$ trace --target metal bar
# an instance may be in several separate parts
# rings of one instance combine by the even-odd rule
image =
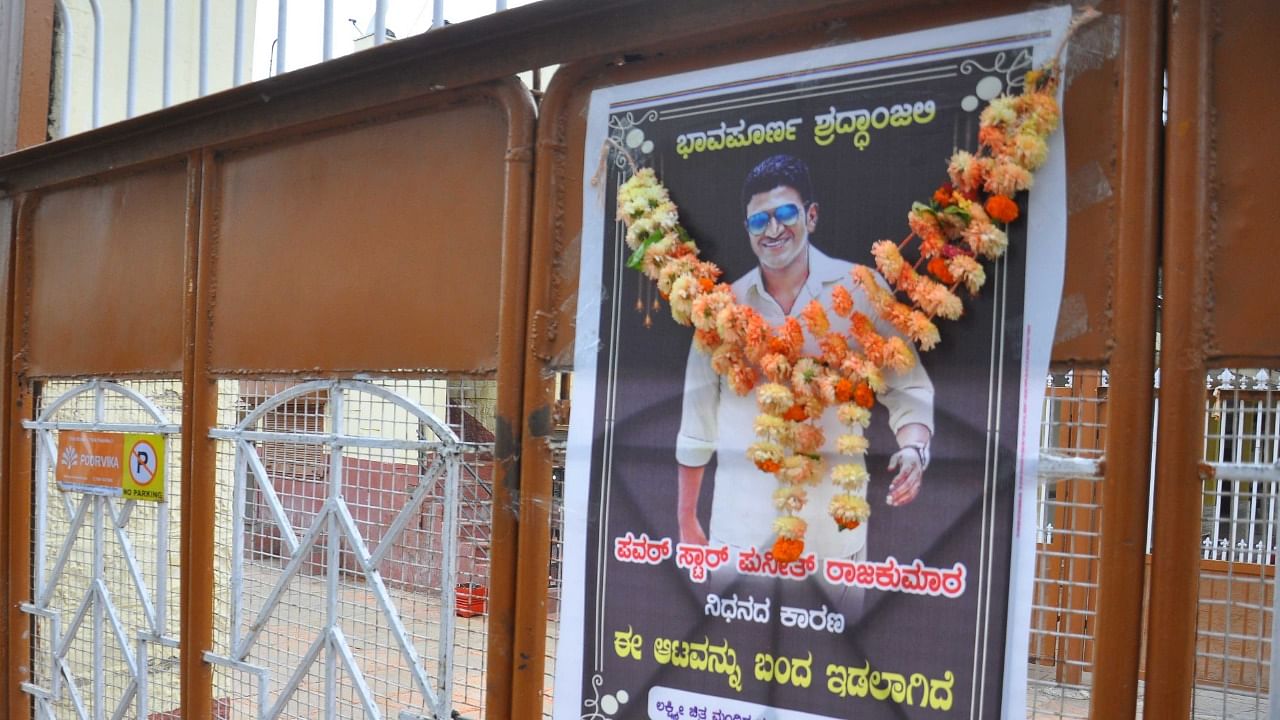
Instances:
[[[47,606],[50,601],[54,588],[59,580],[72,550],[77,542],[80,529],[83,525],[91,499],[90,495],[83,495],[78,509],[71,522],[71,527],[62,545],[44,586],[35,586],[36,593],[35,598],[37,606]]]
[[[59,660],[60,672],[65,680],[67,689],[72,701],[73,706],[79,720],[89,720],[89,713],[86,707],[73,673],[70,668],[64,660]]]
[[[341,537],[336,513],[329,512],[327,519],[326,551],[327,555],[326,598],[326,630],[330,636],[326,661],[325,692],[326,717],[336,717],[338,672],[337,661],[338,649],[333,640],[334,629],[340,627],[339,606],[339,582]],[[329,503],[332,508],[342,502],[343,447],[335,442],[329,449]],[[344,417],[345,407],[345,390],[336,384],[330,389],[328,406],[334,435],[341,435],[345,429]]]
[[[37,596],[45,585],[45,576],[47,560],[48,522],[48,494],[50,457],[43,443],[39,443],[40,447],[36,447],[36,468],[33,480],[33,489],[35,497],[34,524],[33,588]]]
[[[100,578],[94,581],[97,600],[94,605],[99,605],[103,608],[105,616],[120,648],[129,670],[136,680],[139,673],[139,668],[130,648],[130,642],[123,624],[116,610],[110,593],[104,580]]]
[[[439,475],[442,464],[441,458],[437,456],[429,467],[419,477],[418,484],[408,501],[384,533],[384,538],[397,538],[405,529],[409,523],[418,519],[418,510]],[[376,568],[395,544],[385,540],[379,543],[370,560],[371,567]]]
[[[138,5],[138,0],[130,0],[130,16],[127,81],[126,117],[133,117],[136,113],[138,83],[137,77],[140,47],[141,23],[141,15]]]
[[[244,554],[245,514],[244,508],[247,486],[247,463],[245,443],[241,443],[235,462],[231,528],[232,543],[231,556],[229,639],[228,648],[239,648],[244,600],[243,590],[245,553]],[[290,527],[289,535],[293,535]]]
[[[395,601],[386,587],[376,562],[370,555],[344,499],[336,503],[336,514],[344,527],[353,551],[362,567],[366,580],[385,615],[393,636],[406,660],[408,668],[419,690],[432,708],[439,704],[437,693],[433,690],[422,666],[418,652],[400,616]],[[396,534],[388,530],[379,546],[392,544]]]
[[[93,557],[92,576],[94,580],[93,591],[92,643],[93,665],[92,670],[93,692],[93,712],[95,720],[105,720],[105,704],[106,692],[104,658],[104,626],[105,622],[103,600],[97,589],[105,573],[104,561],[105,525],[105,498],[96,496],[93,500]]]
[[[1211,228],[1208,216],[1213,104],[1209,95],[1214,22],[1211,2],[1207,0],[1178,0],[1176,12],[1168,11],[1168,128],[1194,128],[1192,132],[1169,132],[1165,145],[1163,283],[1160,433],[1157,450],[1157,483],[1147,625],[1160,631],[1148,633],[1144,712],[1147,717],[1180,718],[1190,715],[1194,683],[1202,481],[1197,470],[1204,457],[1198,450],[1203,429],[1206,325],[1207,272],[1211,257],[1208,247]]]
[[[234,50],[235,56],[233,62],[233,85],[238,86],[245,82],[245,23],[245,0],[236,0],[235,11]]]
[[[175,0],[165,0],[164,9],[163,51],[162,68],[163,76],[162,103],[165,108],[173,104],[173,92],[174,78],[173,67],[174,45],[174,24],[175,10],[174,6]]]
[[[444,0],[433,0],[433,16],[431,28],[433,29],[445,26],[444,7]]]
[[[101,108],[101,97],[103,81],[104,51],[104,25],[99,0],[89,0],[94,21],[94,55],[92,95],[92,127],[96,128],[102,125]]]
[[[184,348],[182,426],[186,429],[181,438],[184,465],[181,486],[181,558],[183,570],[180,576],[180,667],[183,716],[185,720],[212,720],[213,682],[211,667],[203,661],[203,653],[213,647],[215,580],[214,576],[217,496],[217,460],[215,443],[208,437],[208,429],[216,425],[218,409],[217,384],[207,371],[210,336],[208,321],[213,278],[212,247],[198,243],[198,237],[209,236],[215,224],[213,213],[217,179],[212,151],[191,153],[186,157],[188,171],[184,276]]]
[[[69,134],[70,119],[73,108],[72,79],[73,66],[74,30],[72,19],[68,11],[64,0],[56,0],[55,4],[58,14],[62,18],[61,29],[62,35],[60,48],[62,65],[61,69],[60,110],[57,118],[56,137],[64,137]]]
[[[333,33],[334,27],[333,0],[324,0],[323,41],[323,52],[322,56],[324,61],[330,60],[333,55]]]
[[[458,520],[460,455],[455,449],[446,453],[446,476],[443,501],[444,505],[442,551],[442,574],[439,659],[440,663],[440,691],[436,713],[438,717],[451,717],[454,667],[454,639],[458,552],[459,535]]]
[[[374,21],[374,42],[375,46],[383,44],[386,39],[386,20],[385,22],[387,0],[376,0],[375,4]]]
[[[140,423],[79,422],[70,421],[62,422],[36,421],[24,421],[23,426],[28,429],[41,430],[64,430],[135,433],[148,433],[153,432],[165,435],[178,435],[181,431],[181,426],[174,424],[159,425]]]
[[[334,648],[346,667],[366,713],[366,717],[375,720],[381,720],[382,716],[381,710],[374,700],[373,694],[357,664],[346,641],[345,636],[340,627],[336,626],[330,629],[330,646]]]
[[[287,0],[278,0],[277,13],[277,32],[276,59],[272,75],[277,75],[286,72],[287,66],[286,62],[287,56],[286,47],[288,12],[288,5]]]
[[[307,553],[313,548],[328,519],[328,514],[334,511],[332,502],[326,502],[316,516],[311,527],[301,540],[298,551],[287,562],[271,591],[265,599],[254,621],[249,628],[239,647],[232,648],[232,659],[241,659],[247,655],[249,649],[263,630],[282,594],[307,557]]]
[[[1123,31],[1118,76],[1122,79],[1120,148],[1117,163],[1120,187],[1115,250],[1118,262],[1135,271],[1115,273],[1114,332],[1127,341],[1116,343],[1110,359],[1106,465],[1101,491],[1101,525],[1093,674],[1090,718],[1134,716],[1136,712],[1141,641],[1150,467],[1149,446],[1131,439],[1152,436],[1154,352],[1156,325],[1154,306],[1159,236],[1159,199],[1149,189],[1158,183],[1160,135],[1158,122],[1163,90],[1163,4],[1128,1],[1123,3]]]
[[[313,642],[277,698],[276,702],[263,716],[263,720],[273,720],[280,716],[289,701],[306,675],[321,649],[329,644],[329,632],[321,631]]]
[[[138,637],[136,655],[138,659],[138,664],[143,670],[137,677],[136,710],[136,717],[140,719],[150,717],[149,708],[149,655],[147,649],[147,642],[146,638]]]
[[[200,0],[198,76],[198,94],[203,96],[209,93],[209,68],[211,49],[211,5],[210,0]]]
[[[211,439],[242,440],[257,442],[272,442],[316,446],[331,446],[336,444],[345,447],[408,450],[428,450],[442,447],[441,443],[416,440],[401,440],[388,438],[364,437],[330,433],[294,433],[267,431],[215,429],[209,432]]]
[[[161,634],[156,613],[156,606],[153,602],[148,592],[145,580],[138,565],[131,542],[125,529],[114,522],[114,505],[111,498],[103,498],[113,519],[112,526],[129,574],[136,590],[149,626],[152,633]]]
[[[256,482],[262,495],[265,499],[290,554],[296,553],[298,548],[298,539],[295,531],[271,482],[270,478],[257,453],[245,440],[239,440],[238,445],[239,451],[246,459],[248,464],[252,469]]]

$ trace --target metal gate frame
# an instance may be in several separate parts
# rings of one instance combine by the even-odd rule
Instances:
[[[206,651],[204,659],[258,676],[258,717],[271,720],[279,716],[321,652],[327,650],[325,693],[326,717],[336,717],[337,663],[342,660],[369,718],[383,718],[345,637],[338,614],[341,545],[340,536],[357,560],[364,578],[378,601],[418,689],[437,718],[451,717],[456,595],[451,590],[457,582],[458,494],[462,444],[454,431],[416,403],[392,391],[364,381],[319,381],[304,382],[266,399],[231,429],[211,428],[209,437],[234,443],[236,452],[232,514],[232,553],[229,657]],[[444,477],[443,567],[437,683],[432,684],[378,568],[400,533],[407,527],[442,473]],[[285,590],[321,538],[325,536],[327,597],[326,622],[273,703],[269,705],[269,670],[244,661]],[[398,513],[374,552],[369,550],[343,495],[344,447],[434,451],[437,458],[419,478],[419,485]],[[329,454],[328,492],[322,505],[301,537],[296,534],[253,442],[271,442],[327,447]],[[250,473],[267,504],[289,552],[289,559],[245,636],[241,637],[245,536],[245,506]],[[429,428],[438,440],[398,440],[349,434],[345,426],[344,405],[348,393],[372,394],[410,413]],[[330,430],[325,433],[282,432],[253,429],[268,412],[295,399],[323,392],[326,397]]]
[[[538,129],[538,197],[511,197],[505,210],[512,264],[528,256],[531,207],[534,219],[533,274],[511,273],[500,290],[506,309],[499,340],[505,396],[497,454],[507,474],[495,487],[493,614],[515,619],[496,628],[491,644],[490,710],[521,718],[541,710],[546,595],[545,574],[551,497],[549,475],[550,377],[571,339],[574,239],[582,166],[574,110],[592,81],[747,56],[761,47],[824,42],[1024,9],[1028,1],[896,2],[881,0],[709,3],[608,0],[522,8],[232,91],[0,159],[4,298],[4,448],[8,599],[20,599],[31,578],[26,547],[31,465],[18,419],[31,401],[21,330],[26,319],[21,236],[35,192],[123,167],[181,157],[189,170],[188,241],[188,291],[184,298],[185,427],[207,430],[216,413],[208,361],[207,297],[196,298],[209,257],[198,245],[209,147],[374,107],[553,64],[579,61],[547,95]],[[1100,8],[1115,19],[1116,44],[1068,92],[1069,167],[1096,168],[1108,193],[1070,218],[1074,268],[1069,264],[1067,288],[1084,310],[1083,334],[1060,336],[1054,360],[1107,367],[1113,379],[1110,426],[1129,437],[1149,437],[1156,264],[1163,212],[1164,334],[1156,531],[1148,619],[1163,630],[1148,638],[1147,714],[1184,717],[1190,702],[1195,624],[1194,592],[1200,534],[1192,530],[1200,484],[1183,480],[1197,465],[1202,377],[1210,360],[1276,364],[1280,354],[1276,333],[1244,334],[1242,326],[1265,327],[1280,262],[1266,244],[1265,208],[1234,207],[1233,225],[1218,233],[1219,211],[1235,199],[1215,186],[1225,177],[1267,188],[1276,186],[1275,148],[1257,147],[1243,160],[1230,141],[1251,136],[1239,123],[1280,106],[1272,86],[1225,85],[1219,36],[1227,29],[1256,49],[1274,54],[1275,10],[1260,1],[1241,11],[1219,0],[1106,0]],[[1148,448],[1110,442],[1105,467],[1102,557],[1093,715],[1132,715],[1137,702],[1147,498]],[[10,601],[3,642],[7,715],[25,717],[22,660],[30,656],[21,632],[29,618]],[[199,628],[184,641],[185,716],[209,718],[208,667],[194,650],[208,646],[208,633]],[[1214,313],[1212,279],[1238,267],[1214,248],[1235,241],[1255,267],[1233,279],[1233,289],[1256,304],[1253,310]],[[184,555],[204,572],[213,518],[195,515],[184,526]],[[206,437],[183,435],[190,478],[213,473]],[[1160,128],[1161,75],[1166,62],[1170,73],[1169,136]],[[41,58],[51,43],[28,28],[24,59]],[[49,79],[36,71],[24,77],[19,97],[37,97]],[[197,618],[210,612],[201,584],[184,581]],[[508,157],[526,170],[532,161],[528,137]],[[1112,273],[1096,272],[1100,257],[1109,260]],[[186,499],[206,499],[192,482]],[[1219,101],[1234,112],[1213,115]],[[1082,105],[1098,112],[1071,114]]]
[[[24,420],[21,426],[32,432],[35,447],[33,601],[19,604],[22,612],[51,622],[49,688],[24,681],[21,690],[35,699],[37,718],[54,718],[51,703],[61,700],[65,690],[81,720],[90,717],[65,656],[92,606],[94,719],[107,717],[101,701],[105,696],[103,657],[107,621],[127,665],[132,680],[110,717],[121,720],[133,704],[137,717],[148,717],[147,672],[147,644],[153,643],[176,648],[179,640],[168,635],[167,592],[169,501],[158,502],[158,533],[156,553],[156,580],[153,598],[139,568],[126,527],[138,500],[117,501],[111,497],[83,492],[77,504],[64,493],[58,499],[70,525],[51,569],[46,571],[47,514],[49,509],[49,474],[58,461],[58,451],[52,433],[67,430],[127,433],[157,433],[167,436],[180,434],[182,428],[146,397],[122,384],[95,378],[69,390],[44,407],[36,420]],[[104,555],[108,521],[122,551],[129,575],[150,629],[129,639],[104,580]],[[50,605],[54,591],[88,516],[92,518],[92,580],[63,632],[63,610]],[[154,423],[110,423],[105,416],[105,394],[110,391],[132,400],[154,419]],[[78,396],[92,393],[94,401],[94,419],[90,422],[52,420],[63,406]]]

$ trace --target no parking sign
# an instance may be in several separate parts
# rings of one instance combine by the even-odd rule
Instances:
[[[59,433],[59,451],[56,475],[59,488],[63,490],[122,497],[126,499],[161,502],[165,499],[165,445],[164,436],[152,433],[114,433],[65,430]]]

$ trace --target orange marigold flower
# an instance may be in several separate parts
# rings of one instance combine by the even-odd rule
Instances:
[[[841,517],[842,518],[836,518],[837,525],[843,530],[852,530],[856,529],[860,526],[860,522],[858,520]]]
[[[941,257],[933,257],[927,265],[928,271],[944,284],[950,285],[955,283],[956,279],[951,273],[945,260]]]
[[[954,203],[953,199],[954,187],[951,182],[945,182],[934,192],[932,198],[934,203],[940,207],[944,207]]]
[[[781,469],[781,464],[775,460],[767,459],[755,461],[756,466],[763,472],[772,474]]]
[[[856,386],[854,390],[854,401],[863,408],[870,409],[873,407],[875,400],[874,392],[866,381],[860,381]]]
[[[801,315],[811,334],[815,337],[822,337],[829,331],[830,325],[824,309],[821,303],[817,299],[813,300],[802,310]]]
[[[700,289],[704,292],[710,292],[714,289],[715,283],[712,279],[705,277],[700,277],[698,281]]]
[[[795,422],[802,422],[808,418],[808,414],[805,407],[801,404],[797,403],[788,408],[782,417],[787,420]]]
[[[793,353],[798,354],[802,350],[804,343],[804,339],[802,327],[799,321],[794,317],[787,317],[784,324],[783,331],[785,334]]]
[[[1007,224],[1016,220],[1019,215],[1019,208],[1016,202],[1004,195],[993,195],[986,200],[985,208],[988,215],[993,219],[999,222]]]
[[[831,306],[836,315],[840,317],[847,317],[851,314],[854,304],[852,296],[846,288],[841,285],[835,285],[832,290],[832,299]]]
[[[784,564],[789,564],[799,559],[804,550],[805,545],[804,540],[781,537],[776,539],[772,549],[773,558],[779,563]]]
[[[837,381],[835,386],[836,398],[840,403],[846,403],[853,399],[855,388],[853,383],[848,378],[842,378]]]

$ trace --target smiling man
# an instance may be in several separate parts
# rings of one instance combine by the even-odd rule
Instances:
[[[758,413],[753,393],[739,397],[713,369],[707,355],[691,347],[687,366],[681,424],[677,440],[678,484],[678,516],[681,542],[767,549],[773,541],[772,523],[777,513],[772,501],[776,478],[757,469],[746,456],[746,448],[754,439],[754,420]],[[745,235],[759,265],[731,285],[736,298],[758,311],[767,322],[777,327],[815,299],[830,309],[833,288],[840,284],[853,294],[856,309],[873,318],[879,318],[865,296],[851,281],[851,263],[829,257],[809,242],[818,225],[819,213],[807,164],[792,155],[775,155],[764,160],[747,175],[742,192]],[[900,448],[888,465],[898,472],[888,487],[887,502],[894,507],[909,503],[919,494],[928,460],[933,426],[933,387],[920,362],[907,372],[885,374],[887,389],[878,398],[889,411],[889,422]],[[826,513],[835,488],[826,480],[809,492],[809,500],[800,515],[809,523],[805,550],[821,557],[865,557],[867,522],[852,531],[841,531]],[[697,515],[697,504],[706,466],[714,455],[717,459],[709,536]],[[827,441],[821,451],[825,473],[835,462],[834,441],[844,430],[830,410],[819,421]],[[848,333],[849,320],[829,313],[833,330]],[[816,340],[806,335],[805,354],[819,355]],[[898,334],[889,324],[876,320],[881,335]]]

